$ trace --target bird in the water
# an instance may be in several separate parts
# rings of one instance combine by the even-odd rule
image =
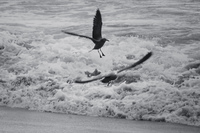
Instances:
[[[104,38],[102,38],[101,29],[102,31],[102,21],[101,14],[99,9],[97,9],[96,14],[93,21],[93,28],[92,37],[90,37],[83,35],[75,34],[77,33],[68,32],[64,30],[61,31],[64,32],[64,33],[76,36],[83,37],[89,39],[93,41],[95,45],[93,49],[90,51],[94,50],[98,50],[98,52],[100,56],[101,59],[103,55],[104,56],[105,56],[101,49],[106,41],[110,41],[108,39]]]
[[[120,77],[119,73],[121,73],[123,71],[136,67],[138,65],[139,65],[148,59],[152,56],[152,52],[147,53],[142,59],[141,59],[133,64],[122,69],[116,72],[112,72],[108,74],[101,76],[88,80],[83,81],[79,80],[75,80],[74,82],[76,83],[80,83],[84,84],[82,83],[87,83],[98,80],[101,80],[102,83],[108,83],[108,84],[112,81],[118,78],[119,75]]]

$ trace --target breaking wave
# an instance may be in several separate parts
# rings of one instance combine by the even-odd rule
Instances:
[[[0,41],[1,45],[0,50],[0,105],[4,105],[12,107],[18,107],[42,111],[66,113],[82,115],[123,118],[127,119],[140,120],[162,121],[179,123],[200,126],[200,103],[199,99],[200,95],[200,81],[199,83],[200,65],[199,60],[191,52],[198,45],[183,46],[185,47],[168,45],[163,47],[156,39],[146,39],[138,37],[124,36],[109,36],[110,42],[104,45],[103,50],[106,56],[100,59],[97,51],[87,52],[93,48],[92,41],[69,36],[67,37],[60,32],[55,35],[46,34],[44,33],[32,34],[27,32],[23,33],[14,33],[2,30],[0,33],[1,36]],[[149,51],[153,51],[153,56],[137,68],[123,72],[125,75],[117,80],[110,86],[97,81],[86,84],[77,84],[73,83],[73,79],[88,79],[93,77],[87,77],[86,72],[92,72],[96,69],[102,74],[117,70],[135,62],[145,55]]]

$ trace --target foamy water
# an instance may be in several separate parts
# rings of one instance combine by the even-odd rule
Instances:
[[[132,1],[127,0],[119,2],[111,1],[104,1],[94,2],[77,0],[73,1],[43,1],[39,0],[31,1],[16,0],[11,2],[1,1],[0,6],[1,15],[0,20],[0,72],[0,105],[5,105],[13,107],[20,107],[35,110],[76,114],[83,115],[123,118],[137,120],[151,120],[172,122],[200,126],[200,84],[199,80],[200,68],[198,64],[200,61],[199,47],[200,29],[200,5],[199,1],[186,0],[182,1],[176,0],[166,0],[161,3],[157,0],[139,1],[136,0]],[[153,51],[153,56],[140,66],[134,69],[123,72],[125,75],[122,79],[118,79],[111,87],[98,81],[86,84],[77,84],[73,83],[73,79],[80,79],[84,80],[89,79],[85,73],[87,71],[92,72],[96,69],[104,74],[131,64],[139,60],[149,51]],[[68,31],[91,36],[93,18],[97,7],[101,11],[103,23],[102,35],[108,39],[102,50],[106,56],[100,59],[97,51],[88,52],[95,45],[89,40],[68,35],[61,32],[63,29]],[[195,67],[184,67],[191,63],[196,63]]]

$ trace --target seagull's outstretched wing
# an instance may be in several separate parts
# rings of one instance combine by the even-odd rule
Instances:
[[[75,36],[82,37],[92,40],[94,39],[92,38],[87,36],[81,35],[75,33],[69,32],[62,30],[62,32],[67,34]]]
[[[81,84],[88,83],[94,81],[99,80],[105,77],[106,76],[101,76],[88,80],[80,81],[82,80],[75,80],[74,83],[83,83]]]
[[[138,65],[142,63],[148,59],[152,56],[152,52],[147,53],[142,59],[141,59],[135,63],[118,71],[117,73],[119,73],[126,70],[130,69],[137,66]]]
[[[102,26],[102,21],[101,14],[99,9],[97,9],[96,14],[93,21],[93,30],[92,37],[97,40],[101,38],[102,38],[101,32]]]

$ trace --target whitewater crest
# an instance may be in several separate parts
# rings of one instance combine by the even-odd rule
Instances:
[[[5,31],[1,31],[1,37],[0,41],[1,45],[0,54],[0,105],[15,107],[27,108],[31,110],[36,110],[84,115],[121,118],[137,120],[165,121],[200,126],[200,103],[199,99],[200,95],[199,70],[199,63],[193,64],[189,62],[196,62],[186,54],[184,49],[168,46],[163,47],[158,44],[156,40],[149,40],[136,37],[118,37],[114,36],[110,37],[110,42],[103,48],[106,54],[105,58],[99,59],[97,52],[92,52],[88,53],[88,49],[91,45],[87,42],[80,39],[75,40],[71,37],[62,38],[58,38],[40,33],[40,39],[34,39],[25,33],[14,34]],[[139,60],[149,51],[153,51],[154,55],[148,61],[128,72],[123,72],[124,76],[115,81],[113,85],[109,87],[98,81],[82,85],[71,82],[75,79],[89,79],[102,73],[108,73],[114,70],[118,70]],[[48,39],[41,39],[43,37]]]

